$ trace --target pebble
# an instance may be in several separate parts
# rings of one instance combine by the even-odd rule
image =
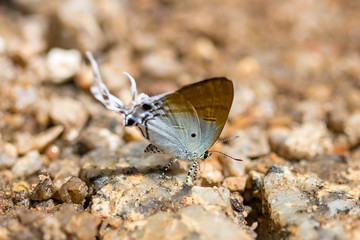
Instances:
[[[309,122],[294,128],[289,131],[288,135],[284,138],[280,135],[285,132],[273,132],[270,138],[274,138],[270,142],[276,143],[275,145],[279,146],[279,153],[280,155],[290,159],[305,159],[309,160],[319,154],[331,153],[333,146],[329,133],[323,123],[317,122]],[[281,143],[279,143],[279,140],[285,140]]]
[[[226,149],[226,153],[237,158],[237,156],[257,157],[268,154],[270,151],[270,147],[268,142],[267,137],[266,131],[256,126],[237,131],[233,133],[235,137],[229,141],[230,144],[228,149]],[[236,151],[232,150],[236,148]],[[228,152],[228,150],[231,151],[232,152]]]
[[[60,83],[64,82],[68,80],[72,77],[79,71],[81,63],[81,55],[79,51],[74,49],[68,50],[57,48],[53,48],[48,52],[46,63],[49,74],[50,80],[55,83]]]
[[[122,144],[123,146],[123,140],[116,134],[115,134],[106,128],[96,127],[89,127],[81,133],[81,135],[79,141],[87,147],[87,149],[92,150],[98,148],[104,148],[112,151],[115,150],[119,149]]]
[[[68,239],[67,238],[67,236],[64,232],[62,228],[61,224],[57,218],[53,216],[49,215],[50,216],[46,216],[39,221],[38,225],[42,234],[42,238],[45,239],[64,240]]]
[[[0,142],[0,169],[2,169],[10,167],[14,164],[18,154],[16,147],[13,144],[5,142]]]
[[[199,167],[200,171],[199,171],[197,176],[201,181],[202,185],[211,186],[216,186],[220,185],[220,184],[224,178],[223,174],[222,173],[222,167],[220,163],[214,158],[209,158],[204,162],[199,162]]]
[[[6,44],[4,39],[0,34],[0,54],[4,54],[6,49]]]
[[[51,43],[57,46],[63,46],[70,48],[78,49],[82,52],[88,50],[93,52],[98,51],[103,48],[106,43],[106,38],[96,17],[103,12],[97,8],[93,1],[81,0],[76,1],[66,0],[59,4],[57,4],[53,14],[55,19],[54,20],[56,24],[52,29],[52,33],[50,37]],[[105,13],[102,20],[107,18]],[[119,16],[118,20],[123,19],[123,17]]]
[[[18,159],[17,159],[16,163],[12,166],[12,173],[13,171],[15,177],[27,177],[41,169],[42,165],[42,160],[40,155],[38,151],[36,150],[32,150],[24,155],[24,156]]]
[[[352,114],[346,119],[346,120],[344,124],[344,131],[346,135],[347,135],[352,146],[355,146],[359,144],[360,142],[360,112],[356,112]]]
[[[50,177],[45,175],[41,175],[40,174],[39,179],[35,186],[32,188],[30,196],[31,199],[37,201],[42,201],[50,199],[53,195],[55,191],[55,189],[53,185],[53,183]]]
[[[204,38],[199,38],[194,41],[190,47],[191,49],[190,54],[194,55],[194,56],[204,60],[210,61],[216,59],[218,54],[218,52],[215,45],[214,44],[210,39],[206,38],[202,37]]]
[[[59,157],[61,151],[59,147],[57,145],[53,144],[48,147],[47,147],[45,151],[45,155],[51,160],[53,160]]]
[[[144,226],[139,229],[144,239],[192,239],[190,238],[215,240],[220,239],[227,239],[231,240],[242,239],[246,240],[255,239],[255,234],[251,234],[251,232],[242,228],[237,224],[228,219],[225,215],[212,213],[197,205],[193,205],[182,208],[178,213],[159,212],[149,218]]]
[[[36,150],[41,151],[50,144],[56,139],[57,139],[64,130],[64,128],[61,124],[56,126],[52,127],[42,132],[35,136],[31,136],[26,134],[24,135],[18,135],[17,142],[17,148],[19,152],[19,154],[24,154],[32,150]]]
[[[77,237],[75,238],[81,240],[96,239],[97,234],[98,230],[99,229],[97,229],[101,222],[101,219],[87,212],[81,212],[71,217],[69,224],[67,226],[67,231]]]
[[[231,191],[237,191],[244,192],[246,184],[247,178],[249,177],[245,176],[241,176],[243,177],[229,177],[225,178],[222,184],[223,187],[227,188]]]
[[[80,179],[76,177],[71,177],[66,183],[62,185],[58,193],[58,197],[57,197],[60,201],[70,203],[70,202],[78,204],[83,204],[88,193],[88,188],[85,183]]]
[[[236,65],[236,69],[237,75],[241,78],[255,76],[259,73],[260,69],[259,63],[257,59],[255,57],[251,56],[247,56],[238,60],[237,64]]]
[[[349,114],[347,110],[346,105],[344,101],[335,101],[330,104],[330,109],[328,115],[327,124],[329,128],[333,131],[337,133],[343,133],[344,131],[344,127],[345,121],[349,118]]]
[[[66,159],[58,159],[51,162],[50,163],[47,170],[50,175],[54,180],[54,183],[57,175],[77,176],[78,176],[80,169],[80,167],[78,161],[75,159],[70,159],[64,158]]]
[[[74,141],[79,135],[81,130],[85,124],[88,118],[88,113],[86,109],[81,102],[71,98],[63,97],[51,97],[51,103],[50,116],[54,124],[64,125],[65,129],[64,138],[68,141]]]
[[[283,165],[276,164],[268,170],[264,177],[263,181],[262,200],[267,204],[266,208],[272,222],[273,226],[279,226],[283,232],[286,232],[288,238],[295,239],[349,239],[359,234],[359,221],[355,220],[360,212],[358,194],[358,189],[351,190],[351,187],[344,185],[332,184],[324,182],[317,178],[309,175],[302,175]]]
[[[22,205],[26,207],[29,207],[30,205],[29,194],[30,196],[30,188],[27,182],[23,181],[18,181],[20,182],[14,182],[12,185],[12,189],[11,189],[13,194],[12,198],[15,204],[16,203],[18,205]]]
[[[168,48],[163,48],[149,53],[145,55],[142,59],[141,63],[144,70],[150,74],[155,77],[166,78],[174,77],[178,74],[180,70],[180,66],[176,58],[176,54],[175,53],[172,49]]]

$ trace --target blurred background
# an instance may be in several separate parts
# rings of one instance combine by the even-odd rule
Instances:
[[[340,1],[330,0],[313,1],[309,0],[272,1],[254,0],[185,0],[181,1],[167,0],[14,0],[0,2],[0,168],[3,199],[9,200],[1,206],[8,210],[29,197],[15,197],[14,183],[22,182],[29,193],[32,184],[37,182],[39,174],[46,171],[53,180],[79,175],[81,157],[91,150],[103,147],[115,151],[127,142],[143,140],[137,129],[122,129],[121,116],[107,110],[94,100],[88,89],[93,83],[92,72],[84,53],[87,49],[93,53],[99,64],[103,79],[113,94],[128,102],[130,98],[129,81],[121,72],[127,70],[137,81],[139,91],[153,95],[175,90],[184,85],[207,78],[224,76],[234,81],[235,97],[228,123],[221,137],[241,136],[228,143],[220,144],[215,148],[235,157],[242,157],[246,160],[235,167],[228,160],[213,158],[206,169],[218,173],[201,176],[201,185],[231,187],[244,193],[245,204],[253,199],[254,186],[248,182],[252,170],[263,174],[275,163],[296,167],[302,173],[313,173],[322,179],[336,184],[355,181],[356,177],[346,181],[340,170],[358,169],[360,156],[360,2],[355,0]],[[231,184],[231,179],[224,183],[226,177],[235,177],[244,184],[238,189]],[[256,221],[258,212],[247,220],[251,224]],[[59,169],[65,169],[59,177]],[[350,163],[342,160],[352,158]],[[33,204],[28,202],[27,209]]]

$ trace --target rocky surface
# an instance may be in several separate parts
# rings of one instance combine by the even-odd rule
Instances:
[[[0,3],[0,239],[267,239],[360,239],[360,188],[360,33],[359,22],[360,6],[357,1],[293,1],[283,2],[261,1],[212,0],[204,2],[193,1],[43,0],[15,0]],[[123,128],[121,115],[107,110],[93,98],[89,90],[93,82],[91,69],[84,53],[89,49],[98,61],[103,79],[112,93],[128,103],[131,99],[129,80],[121,72],[128,71],[137,81],[139,91],[152,95],[175,90],[185,84],[212,77],[224,76],[234,81],[235,97],[228,121],[220,139],[229,139],[211,148],[242,160],[238,161],[217,153],[202,161],[195,181],[185,182],[190,162],[176,161],[168,173],[161,177],[169,161],[168,155],[143,153],[147,144],[136,128]]]

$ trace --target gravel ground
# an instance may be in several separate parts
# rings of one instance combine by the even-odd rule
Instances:
[[[140,0],[129,1],[109,0],[15,0],[0,3],[0,239],[256,239],[360,239],[360,3],[356,1],[312,1],[210,0],[206,1]],[[235,96],[231,111],[221,139],[239,137],[214,145],[214,149],[244,160],[240,162],[216,153],[202,163],[196,179],[192,184],[184,184],[189,163],[178,160],[164,178],[159,178],[169,161],[166,155],[144,154],[147,144],[137,129],[123,126],[121,115],[107,110],[88,91],[94,80],[90,66],[85,56],[85,50],[91,51],[97,59],[104,81],[112,93],[126,102],[130,102],[130,82],[121,72],[127,70],[137,81],[139,91],[152,95],[173,91],[186,84],[213,77],[224,76],[234,81]]]

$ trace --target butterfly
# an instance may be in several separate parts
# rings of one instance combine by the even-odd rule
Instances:
[[[138,127],[142,134],[150,143],[146,148],[144,152],[161,153],[165,153],[173,156],[172,160],[179,159],[194,162],[188,173],[187,182],[194,167],[194,179],[198,168],[198,159],[204,160],[210,155],[209,148],[215,143],[223,129],[228,117],[233,100],[234,92],[232,81],[223,77],[204,80],[196,83],[187,85],[174,92],[170,92],[150,97],[143,93],[138,94],[135,79],[125,71],[124,73],[130,79],[131,85],[132,101],[130,106],[125,106],[123,102],[118,98],[111,94],[101,79],[100,73],[96,62],[91,53],[87,52],[87,56],[91,64],[95,78],[96,85],[93,85],[90,90],[96,99],[100,102],[108,109],[123,114],[123,126],[134,126]],[[166,170],[168,170],[173,161],[171,161]]]

